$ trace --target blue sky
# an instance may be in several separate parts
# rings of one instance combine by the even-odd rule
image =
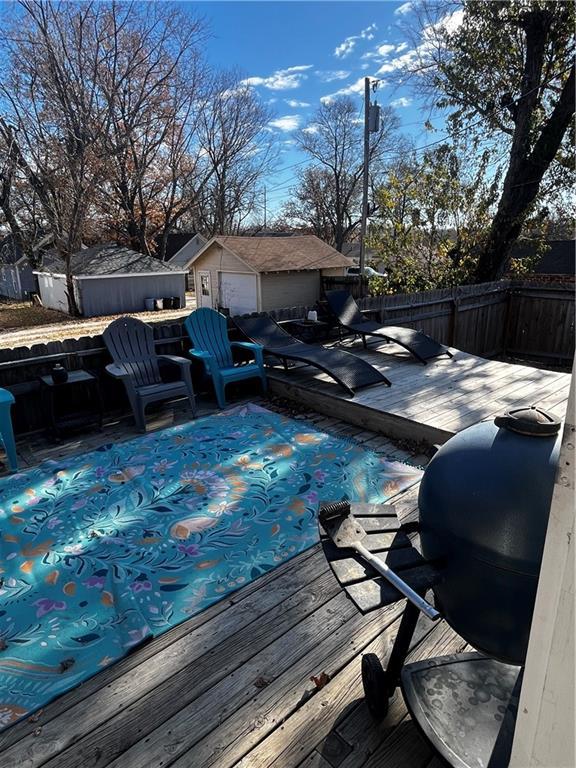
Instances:
[[[379,104],[395,106],[404,132],[421,145],[437,139],[443,132],[431,136],[423,127],[429,115],[412,92],[404,88],[394,89],[386,82],[386,76],[402,57],[410,56],[413,45],[405,30],[414,17],[410,2],[340,2],[272,1],[250,2],[238,1],[190,3],[190,9],[204,16],[210,27],[210,35],[205,52],[211,65],[225,69],[239,69],[276,113],[271,125],[281,143],[281,169],[267,181],[269,210],[273,214],[288,195],[290,183],[294,182],[297,168],[288,168],[304,159],[293,144],[293,130],[306,124],[323,99],[340,92],[349,93],[356,101],[361,115],[364,76],[381,79],[376,96]],[[442,121],[434,125],[442,130]]]

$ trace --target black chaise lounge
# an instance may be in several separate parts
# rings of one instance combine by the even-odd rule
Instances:
[[[253,317],[234,317],[233,320],[237,327],[252,341],[263,346],[266,353],[280,359],[283,363],[286,370],[288,369],[287,361],[292,360],[316,367],[331,377],[352,395],[359,388],[380,384],[391,386],[391,382],[376,368],[357,356],[342,350],[307,344],[295,338],[278,325],[274,319],[267,314]]]
[[[364,348],[367,347],[366,336],[376,336],[397,344],[403,347],[422,363],[426,364],[428,360],[442,355],[453,356],[447,348],[422,332],[408,328],[395,326],[384,326],[380,323],[368,319],[363,315],[354,299],[347,290],[335,290],[326,292],[326,299],[331,311],[337,318],[341,326],[362,337]]]

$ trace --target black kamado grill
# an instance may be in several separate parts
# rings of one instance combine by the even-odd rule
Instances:
[[[400,524],[392,506],[341,503],[321,504],[319,515],[321,540],[332,569],[350,597],[364,613],[404,597],[409,598],[385,672],[375,654],[365,654],[361,663],[367,706],[377,719],[386,715],[389,699],[400,683],[408,709],[427,738],[449,764],[458,768],[504,768],[508,764],[560,446],[560,422],[556,417],[532,405],[465,429],[444,444],[428,464],[421,482],[418,502],[421,555],[410,545],[409,534],[415,530]],[[421,610],[431,619],[441,616],[476,652],[435,658],[411,664],[404,664]],[[434,594],[434,608],[423,599],[430,588]]]

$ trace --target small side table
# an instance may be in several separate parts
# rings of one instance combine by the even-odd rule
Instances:
[[[47,417],[48,429],[55,437],[59,437],[64,430],[92,426],[101,429],[103,418],[103,406],[98,377],[83,369],[68,372],[68,379],[64,382],[58,383],[54,382],[51,375],[40,376],[42,401]],[[66,401],[70,387],[83,387],[85,396],[82,401],[87,405],[82,411],[70,412],[61,412],[57,399]]]
[[[327,338],[328,332],[330,327],[328,323],[323,321],[302,320],[300,321],[294,321],[290,323],[294,333],[298,338],[305,342],[312,342]]]

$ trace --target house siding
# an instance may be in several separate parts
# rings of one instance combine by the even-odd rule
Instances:
[[[322,276],[345,276],[347,268],[343,267],[339,267],[337,268],[333,268],[325,269],[321,270]]]
[[[320,270],[308,270],[307,271],[266,273],[261,275],[261,289],[262,303],[261,310],[265,311],[295,306],[306,306],[313,305],[320,297]]]
[[[19,265],[11,264],[0,264],[0,296],[13,299],[25,299],[27,294],[36,290],[36,284],[31,266],[27,262]]]
[[[213,307],[217,308],[220,302],[219,291],[219,272],[232,272],[244,274],[256,274],[250,268],[228,251],[213,243],[201,256],[194,264],[194,283],[197,292],[199,286],[198,271],[209,271],[211,279],[212,299]],[[196,295],[197,307],[202,306],[198,295]]]

